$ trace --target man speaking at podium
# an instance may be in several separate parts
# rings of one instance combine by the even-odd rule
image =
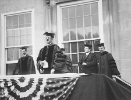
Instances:
[[[52,65],[53,67],[55,53],[59,50],[59,46],[53,43],[53,39],[55,34],[54,33],[50,33],[46,32],[42,35],[46,35],[46,37],[47,45],[45,46],[41,49],[37,58],[37,68],[41,74],[50,74],[51,73]]]

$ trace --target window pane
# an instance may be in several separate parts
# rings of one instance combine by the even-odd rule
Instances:
[[[69,10],[69,16],[70,18],[75,17],[75,7],[70,7]]]
[[[78,62],[77,58],[77,54],[72,54],[72,64],[77,64]]]
[[[12,60],[18,60],[19,58],[19,48],[14,48],[14,52],[13,50],[14,54],[14,59]]]
[[[12,17],[13,16],[7,16],[6,19],[6,25],[7,29],[12,29],[13,22]]]
[[[26,40],[26,33],[25,29],[20,29],[20,44],[23,45],[27,43],[25,42]]]
[[[63,31],[63,37],[64,41],[68,41],[69,39],[69,35],[68,24],[68,20],[64,20],[62,21]]]
[[[12,30],[7,30],[7,34],[6,37],[10,37],[14,35],[13,34]]]
[[[63,8],[62,11],[62,19],[67,18],[68,18],[68,8]]]
[[[19,27],[24,27],[25,21],[24,14],[20,14],[22,15],[19,15]]]
[[[79,17],[78,19],[77,17],[77,28],[83,28],[83,17]]]
[[[72,43],[71,44],[71,52],[73,53],[77,53],[77,44],[78,43],[74,42]]]
[[[84,32],[83,28],[79,28],[78,30],[77,28],[78,39],[81,40],[79,39],[84,39]]]
[[[26,23],[31,24],[31,13],[27,13],[26,15],[25,13],[25,23],[28,24]]]
[[[84,52],[84,42],[82,41],[83,42],[78,42],[79,50],[79,52]]]
[[[98,3],[96,2],[97,3],[92,3],[91,6],[91,14],[95,14],[98,13]]]
[[[89,4],[85,4],[84,6],[83,4],[84,15],[90,15],[90,5]]]
[[[70,53],[70,43],[66,43],[64,44],[65,52],[66,53]]]
[[[14,40],[15,45],[14,43],[15,47],[16,46],[20,45],[20,34],[19,29],[15,30],[14,31],[15,35]]]
[[[90,39],[91,37],[91,27],[86,27],[85,30],[85,37],[86,39]]]
[[[27,37],[26,43],[29,44],[33,43],[32,42],[32,37],[31,39],[32,35],[30,34],[28,34]]]
[[[76,40],[76,30],[70,30],[70,34],[71,40]]]
[[[78,6],[76,6],[76,16],[83,16],[83,14],[82,5]]]
[[[92,30],[93,38],[99,38],[99,27],[97,26],[92,26]]]
[[[76,23],[75,18],[71,18],[70,21],[70,29],[72,29],[76,28]]]
[[[98,26],[98,15],[93,15],[92,18],[92,26]]]
[[[6,75],[13,75],[13,71],[14,71],[17,65],[17,63],[14,63],[10,64],[6,64]]]
[[[28,27],[31,27],[31,24],[27,24],[24,26]]]
[[[18,15],[14,15],[13,18],[13,28],[18,28]]]
[[[32,46],[31,46],[27,48],[27,53],[30,55],[32,55]]]
[[[94,47],[94,51],[99,51],[97,45],[98,44],[100,44],[100,40],[95,40],[93,43]]]
[[[7,48],[7,61],[12,61],[13,59],[13,48],[9,48],[8,50]]]
[[[68,21],[69,20],[65,19],[63,20],[62,21],[62,28],[64,29],[68,29]]]
[[[69,30],[63,30],[63,40],[65,41],[69,41]]]
[[[85,18],[84,16],[84,26],[87,27],[91,26],[91,20],[90,16],[86,16]]]

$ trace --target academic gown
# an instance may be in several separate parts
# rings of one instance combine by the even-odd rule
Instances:
[[[97,73],[97,59],[95,54],[93,53],[89,53],[86,57],[86,53],[84,53],[81,59],[78,64],[80,68],[80,73],[90,74],[93,73]],[[86,65],[82,65],[83,62],[87,64]]]
[[[18,65],[15,70],[14,73],[15,74],[22,75],[31,74],[35,74],[36,72],[35,71],[35,67],[33,57],[32,57],[28,55],[21,57],[18,61]]]
[[[59,46],[58,46],[55,44],[50,44],[52,45],[48,45],[48,47],[46,46],[40,50],[39,54],[37,58],[37,68],[39,71],[40,73],[40,68],[42,68],[42,67],[39,63],[39,61],[43,61],[46,60],[48,64],[48,68],[44,68],[44,73],[41,74],[50,74],[50,72],[52,68],[52,66],[54,62],[54,57],[55,53],[59,50]],[[47,54],[47,52],[48,52],[48,53]]]
[[[119,71],[118,71],[116,63],[111,53],[109,53],[106,51],[105,51],[99,55],[98,60],[98,72],[99,74],[103,74],[107,75],[107,76],[112,78],[112,75],[120,75]]]

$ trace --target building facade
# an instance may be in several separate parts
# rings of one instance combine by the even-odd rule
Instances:
[[[92,51],[97,54],[98,52],[96,45],[101,42],[105,43],[106,50],[112,53],[116,61],[119,70],[122,76],[122,78],[131,83],[130,73],[131,71],[130,64],[131,66],[131,51],[130,53],[131,45],[130,39],[131,37],[130,33],[131,29],[130,27],[131,25],[131,9],[130,4],[131,6],[131,0],[0,0],[0,41],[0,75],[11,75],[17,63],[18,58],[21,57],[21,52],[19,48],[23,46],[29,46],[28,53],[33,56],[35,62],[41,48],[46,45],[46,42],[43,33],[47,31],[55,33],[54,43],[58,44],[61,47],[65,47],[66,51],[65,51],[67,55],[71,57],[73,64],[74,68],[74,72],[77,72],[77,64],[81,56],[84,51],[83,47],[85,42],[89,42],[93,46]]]

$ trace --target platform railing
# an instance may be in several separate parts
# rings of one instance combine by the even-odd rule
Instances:
[[[123,86],[124,87],[131,91],[131,84],[123,79],[115,75],[112,77],[115,78],[116,82]]]

